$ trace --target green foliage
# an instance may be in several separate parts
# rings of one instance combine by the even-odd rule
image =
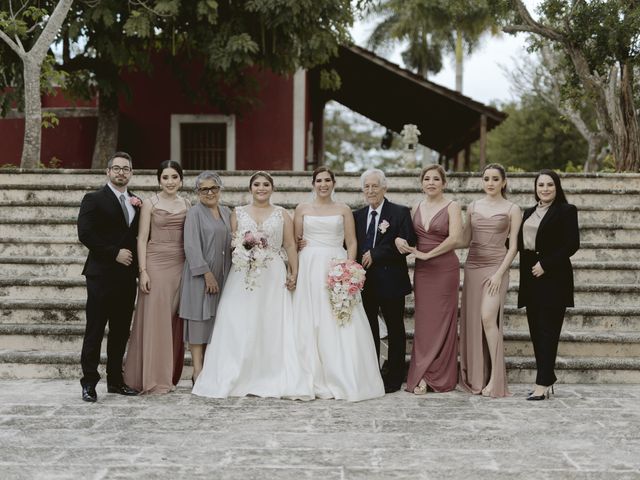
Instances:
[[[42,126],[45,128],[53,128],[59,125],[59,120],[55,113],[48,111],[43,111],[42,114]]]
[[[403,62],[408,67],[424,77],[429,73],[437,73],[442,69],[444,53],[456,53],[456,35],[461,34],[468,54],[474,49],[483,33],[489,30],[494,30],[495,20],[487,1],[483,0],[384,0],[377,4],[372,13],[381,19],[370,36],[369,45],[378,51],[397,43],[405,44],[406,48],[402,53]]]
[[[522,169],[526,171],[535,171],[545,168],[559,169],[576,168],[574,164],[581,164],[586,156],[587,144],[573,125],[559,115],[553,107],[536,95],[524,95],[519,104],[510,103],[500,107],[509,115],[505,123],[488,133],[487,154],[488,161],[500,163],[506,167]],[[477,147],[472,153],[472,163],[478,166]]]

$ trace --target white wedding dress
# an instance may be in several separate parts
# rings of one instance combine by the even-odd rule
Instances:
[[[242,207],[237,207],[238,232],[262,231],[267,237],[272,258],[257,276],[257,284],[252,291],[245,286],[245,270],[237,271],[234,264],[226,282],[217,311],[211,343],[206,350],[203,369],[191,393],[201,396],[219,398],[253,395],[264,397],[289,398],[307,400],[314,399],[313,382],[310,370],[306,369],[295,344],[291,293],[285,287],[286,267],[281,254],[283,233],[284,211],[280,206],[259,226]]]
[[[362,303],[358,303],[353,309],[351,322],[344,326],[339,326],[332,313],[327,286],[327,277],[331,259],[347,259],[347,253],[343,247],[344,239],[344,220],[341,215],[323,216],[305,215],[303,219],[303,236],[307,243],[300,253],[297,286],[294,296],[294,314],[299,355],[303,357],[305,364],[312,370],[315,394],[319,398],[331,398],[358,401],[379,397],[385,394],[372,334]]]

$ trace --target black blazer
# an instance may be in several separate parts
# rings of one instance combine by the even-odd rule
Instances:
[[[416,238],[411,219],[410,208],[392,203],[385,198],[378,223],[379,225],[385,220],[390,224],[384,234],[378,230],[374,247],[371,250],[373,263],[366,273],[365,289],[374,288],[377,295],[383,298],[391,298],[408,295],[412,290],[406,259],[406,255],[399,253],[395,245],[395,238],[400,237],[406,239],[410,245],[415,245]],[[354,216],[358,247],[357,261],[361,263],[366,235],[367,220],[369,205],[355,211]]]
[[[535,212],[535,206],[525,210],[522,224],[518,237],[518,247],[520,254],[520,280],[518,296],[518,307],[537,304],[546,306],[567,307],[574,307],[574,284],[573,273],[570,257],[579,249],[580,243],[577,210],[573,204],[551,204],[539,227],[536,238],[535,252],[524,250],[523,237],[523,230],[524,222]],[[540,277],[534,278],[530,270],[539,261],[545,273]]]
[[[82,274],[86,276],[106,275],[116,277],[120,275],[137,275],[137,245],[136,241],[140,211],[139,207],[135,207],[136,214],[130,226],[128,227],[118,200],[109,186],[105,185],[101,190],[86,194],[82,200],[77,222],[77,227],[79,240],[88,248],[89,252]],[[119,250],[124,248],[133,252],[134,260],[128,268],[115,260]],[[130,191],[129,195],[134,196]]]

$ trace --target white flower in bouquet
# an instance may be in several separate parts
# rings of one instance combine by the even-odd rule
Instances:
[[[332,312],[337,322],[340,326],[344,326],[350,323],[353,308],[360,300],[359,294],[363,287],[366,274],[364,268],[354,260],[332,260],[328,276],[327,281]]]

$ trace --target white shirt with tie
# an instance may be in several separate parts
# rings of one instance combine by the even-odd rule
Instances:
[[[124,192],[118,191],[109,181],[107,184],[110,188],[116,197],[119,203],[120,196],[123,195],[125,196],[125,201],[124,203],[126,208],[129,215],[129,226],[134,219],[136,212],[133,206],[130,201],[131,197],[126,188]]]
[[[371,213],[376,210],[377,215],[375,216],[374,235],[373,244],[375,247],[376,238],[377,240],[378,227],[380,219],[382,208],[384,204],[384,199],[374,210],[370,205],[367,216],[367,221],[366,230],[367,232],[372,219]]]

